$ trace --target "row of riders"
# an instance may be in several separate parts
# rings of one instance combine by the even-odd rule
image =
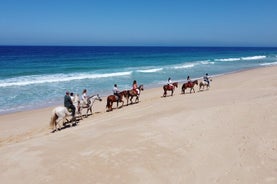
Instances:
[[[83,118],[82,111],[83,109],[87,109],[85,117],[86,116],[87,118],[89,110],[93,114],[93,103],[97,100],[102,101],[101,97],[97,93],[97,95],[88,96],[85,88],[82,93],[81,100],[78,94],[74,95],[73,93],[66,92],[66,95],[64,97],[64,107],[56,107],[52,112],[50,124],[53,128],[53,132],[61,128],[60,122],[63,122],[65,117],[68,115],[72,115],[72,119],[66,123],[77,123],[75,114],[77,113],[82,120],[82,116]],[[116,102],[117,104],[117,108],[119,108],[118,104],[121,103],[122,108],[124,104],[123,97],[125,97],[127,101],[128,106],[130,99],[131,105],[133,102],[133,98],[136,97],[135,102],[139,102],[140,91],[144,90],[143,85],[138,86],[136,80],[134,80],[132,86],[132,90],[126,90],[120,91],[117,86],[117,84],[114,84],[113,91],[113,95],[109,95],[107,98],[107,103],[106,105],[107,111],[112,111],[113,103]],[[164,92],[163,96],[166,97],[167,91],[171,91],[171,97],[176,87],[178,87],[178,82],[172,82],[170,77],[167,84],[163,86]],[[183,84],[182,89],[182,93],[185,93],[186,88],[190,88],[190,93],[193,89],[194,92],[194,85],[198,85],[198,80],[191,81],[189,75],[187,78],[187,82]],[[210,80],[207,72],[203,78],[204,80],[200,82],[199,86],[199,90],[204,89],[204,87],[209,88],[210,84]]]
[[[66,123],[71,123],[71,125],[77,124],[76,114],[78,114],[78,116],[81,120],[83,116],[82,113],[83,109],[87,109],[85,117],[86,116],[87,118],[89,111],[93,114],[93,105],[96,100],[102,101],[101,96],[100,98],[99,94],[90,96],[87,95],[87,91],[85,88],[82,93],[81,100],[78,94],[74,95],[74,94],[67,91],[64,97],[64,107],[56,107],[54,110],[53,108],[50,124],[53,128],[53,132],[58,130],[62,127],[60,124],[62,121],[63,125]],[[117,102],[117,108],[119,101],[121,104],[121,108],[124,104],[123,98],[124,96],[127,100],[127,106],[129,103],[129,99],[132,104],[133,102],[133,98],[136,97],[135,102],[139,102],[139,99],[140,91],[144,90],[143,85],[138,86],[136,80],[133,81],[132,89],[130,90],[119,91],[117,87],[117,84],[114,84],[113,93],[113,95],[108,96],[107,99],[107,106],[106,104],[107,111],[111,111],[114,102]],[[70,115],[72,115],[72,118],[69,122],[65,117]],[[63,121],[66,120],[66,122]]]
[[[166,85],[163,86],[163,90],[164,90],[163,96],[166,97],[167,95],[167,91],[171,91],[171,96],[173,95],[175,88],[179,87],[178,86],[178,82],[172,82],[170,77],[169,77]],[[198,85],[198,80],[191,81],[190,76],[187,76],[187,82],[182,85],[182,89],[181,90],[184,95],[187,88],[190,88],[190,93],[191,93],[192,89],[195,94],[194,85]],[[207,90],[209,88],[211,79],[209,78],[208,73],[206,73],[203,78],[203,81],[200,82],[199,87],[199,91],[204,90],[205,86]]]

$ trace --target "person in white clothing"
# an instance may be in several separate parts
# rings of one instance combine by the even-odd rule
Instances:
[[[173,86],[172,82],[171,77],[169,77],[167,82],[168,86]]]

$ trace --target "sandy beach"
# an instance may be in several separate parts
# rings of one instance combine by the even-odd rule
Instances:
[[[264,183],[277,183],[277,66],[271,66],[215,77],[211,83],[211,89],[199,92],[196,85],[196,93],[181,94],[181,84],[177,89],[172,97],[162,98],[162,87],[153,89],[146,89],[141,93],[140,102],[120,109],[115,109],[111,112],[106,112],[106,98],[101,102],[95,102],[94,114],[83,120],[76,126],[52,133],[49,124],[50,117],[53,107],[4,115],[0,115],[0,182],[4,184],[31,183],[65,183],[69,184],[82,183],[143,183],[167,183],[239,183],[243,184]]]

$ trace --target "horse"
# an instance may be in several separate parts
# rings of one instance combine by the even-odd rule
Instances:
[[[130,98],[131,104],[133,104],[133,100],[132,102],[133,97],[137,96],[136,97],[136,98],[135,102],[138,103],[139,102],[139,98],[141,91],[145,90],[144,89],[143,85],[141,85],[137,88],[139,91],[139,93],[133,89],[126,91],[128,92],[127,95],[127,106],[129,103],[129,97],[132,97]]]
[[[96,100],[102,101],[101,96],[100,98],[99,94],[95,95],[93,95],[88,97],[86,101],[82,100],[80,104],[80,109],[81,115],[82,117],[82,111],[83,109],[87,109],[86,114],[85,116],[88,117],[88,112],[90,111],[92,115],[93,113],[93,105]]]
[[[172,97],[176,86],[177,89],[178,87],[178,82],[173,82],[175,83],[171,83],[173,84],[171,85],[168,84],[163,86],[163,88],[164,92],[163,97],[166,97],[167,93],[167,91],[171,91],[171,95]]]
[[[76,94],[73,98],[72,102],[73,100],[73,105],[74,105],[76,110],[75,115],[75,116],[78,115],[79,115],[79,116],[82,120],[81,106],[81,101],[79,95],[80,94]]]
[[[188,88],[190,88],[190,94],[192,90],[193,90],[195,94],[194,86],[195,84],[198,85],[198,80],[193,80],[195,81],[184,83],[182,87],[182,93],[185,94],[185,90]]]
[[[122,90],[119,94],[120,98],[118,100],[118,96],[114,95],[111,95],[107,97],[107,106],[106,104],[107,111],[111,111],[113,110],[112,105],[113,107],[113,102],[117,102],[117,108],[121,108],[124,105],[123,96],[126,98],[127,98],[127,93],[128,93],[125,89],[123,92]],[[118,106],[119,101],[121,104],[121,106],[119,107]]]
[[[206,89],[209,89],[209,85],[207,81],[201,81],[199,84],[199,91],[200,91],[202,87],[202,90],[204,90],[206,86]]]
[[[71,119],[71,121],[69,121],[65,118],[68,116],[71,116],[72,115],[68,110],[66,107],[59,106],[59,107],[54,108],[52,111],[50,123],[50,127],[53,127],[53,132],[54,132],[61,129],[62,127],[60,123],[62,122],[62,125],[64,125],[68,123],[72,123],[72,125],[77,122],[73,122],[74,118]]]

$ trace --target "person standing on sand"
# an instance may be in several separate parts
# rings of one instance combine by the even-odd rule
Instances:
[[[74,119],[75,115],[75,109],[76,111],[75,107],[76,106],[74,106],[68,91],[67,91],[65,96],[64,97],[64,105],[67,109],[71,109],[72,113],[72,116]]]

